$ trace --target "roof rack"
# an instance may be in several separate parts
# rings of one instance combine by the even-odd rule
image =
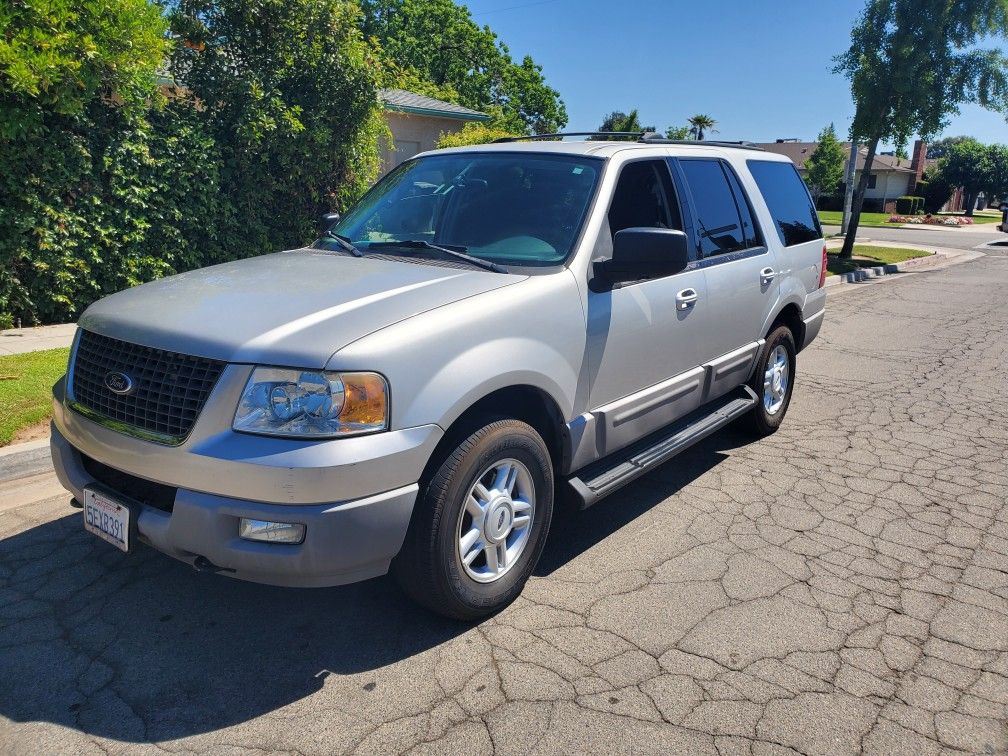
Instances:
[[[594,132],[568,132],[506,137],[494,140],[493,144],[527,141],[560,140],[567,137],[609,137],[632,138],[643,144],[722,147],[765,151],[755,144],[747,141],[685,140],[668,139],[657,136],[655,132],[599,131]]]
[[[574,132],[552,133],[498,138],[492,143],[507,143],[525,141],[554,140],[569,137],[629,137],[639,140],[643,138],[646,132],[606,131],[598,131],[594,132]]]
[[[660,137],[651,137],[644,135],[639,141],[643,143],[654,144],[691,146],[707,146],[722,147],[766,151],[752,142],[744,141],[695,140],[688,140],[668,139]]]

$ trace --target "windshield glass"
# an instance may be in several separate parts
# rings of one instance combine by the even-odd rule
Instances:
[[[387,242],[418,241],[449,247],[498,264],[524,266],[545,266],[562,264],[572,250],[594,191],[601,165],[599,159],[570,156],[469,152],[431,156],[404,163],[384,178],[330,231],[347,239],[367,255],[371,244],[385,252],[396,249]],[[316,245],[336,248],[337,241],[323,237]]]

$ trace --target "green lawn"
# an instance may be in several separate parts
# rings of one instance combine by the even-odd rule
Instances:
[[[884,213],[879,213],[863,212],[860,217],[859,227],[895,227],[895,224],[891,224],[887,223],[890,214]],[[837,226],[841,225],[842,219],[842,211],[818,211],[820,222],[825,225],[832,225]]]
[[[48,418],[51,413],[51,387],[65,372],[69,354],[69,348],[63,348],[23,354],[0,356],[0,447],[10,443],[18,431]]]
[[[829,252],[827,268],[830,273],[837,274],[844,273],[862,267],[872,267],[883,264],[902,262],[911,259],[930,256],[929,252],[921,250],[896,247],[887,247],[855,244],[852,260],[839,260],[838,255],[839,250]]]

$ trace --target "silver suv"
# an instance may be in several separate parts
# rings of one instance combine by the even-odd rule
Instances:
[[[527,140],[427,153],[396,167],[313,245],[169,277],[103,299],[82,314],[66,377],[55,386],[52,452],[57,474],[83,511],[83,527],[125,552],[143,543],[204,570],[280,586],[332,586],[392,572],[410,597],[444,615],[471,620],[497,611],[518,596],[542,552],[558,496],[587,507],[735,419],[746,419],[757,435],[773,433],[786,414],[795,380],[796,354],[818,334],[824,313],[825,247],[810,196],[791,162],[742,144]]]

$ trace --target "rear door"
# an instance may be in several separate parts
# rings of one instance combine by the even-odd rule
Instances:
[[[773,250],[767,244],[748,197],[731,165],[723,159],[711,157],[693,158],[676,158],[673,164],[685,186],[695,224],[694,239],[697,248],[698,266],[705,274],[707,303],[702,324],[701,360],[707,371],[707,383],[704,400],[714,399],[746,381],[758,351],[766,321],[778,301],[781,272]]]

